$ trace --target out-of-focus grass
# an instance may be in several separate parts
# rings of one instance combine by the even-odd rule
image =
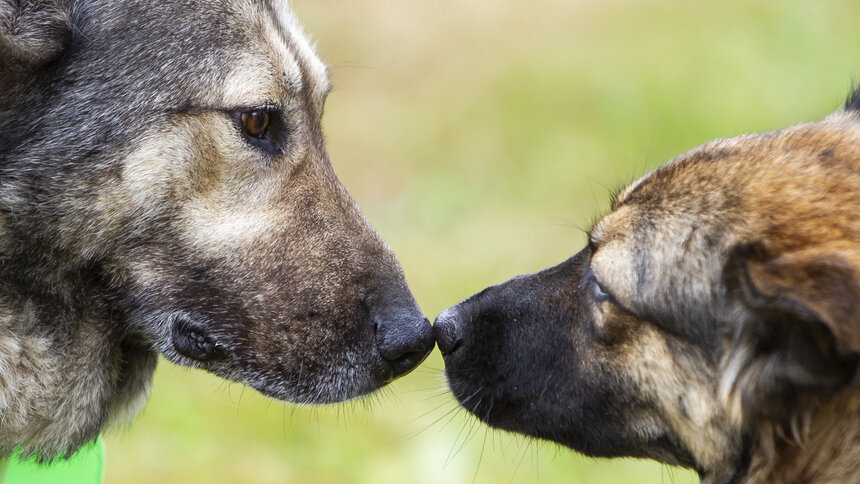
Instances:
[[[335,90],[328,101],[324,123],[335,171],[400,257],[415,294],[429,316],[488,285],[556,263],[581,248],[582,231],[607,205],[607,190],[704,141],[819,118],[839,107],[860,64],[860,4],[853,1],[729,1],[511,0],[360,1],[296,0],[294,8],[331,67]],[[263,399],[253,391],[161,362],[152,399],[130,430],[108,433],[107,483],[269,482],[314,483],[695,482],[691,473],[644,461],[587,459],[555,446],[488,430],[460,412],[444,391],[441,358],[435,352],[421,368],[368,401],[324,408],[298,408]]]

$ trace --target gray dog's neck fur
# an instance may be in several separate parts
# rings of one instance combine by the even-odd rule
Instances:
[[[97,436],[104,426],[121,414],[135,412],[145,401],[157,358],[147,341],[124,324],[121,311],[116,310],[97,260],[113,239],[91,228],[97,225],[90,213],[79,214],[62,203],[64,192],[94,192],[106,167],[92,150],[105,144],[97,139],[111,135],[103,127],[115,127],[118,123],[104,122],[109,117],[124,119],[114,106],[133,107],[130,103],[108,102],[108,94],[123,90],[105,89],[99,109],[74,102],[74,95],[94,90],[104,76],[85,76],[72,82],[83,86],[68,99],[52,83],[68,60],[57,55],[72,38],[66,33],[79,2],[32,2],[31,9],[2,4],[3,21],[15,23],[19,50],[0,39],[0,191],[0,418],[0,458],[18,449],[43,461],[68,455]],[[80,241],[80,234],[69,235],[68,230],[90,233],[90,248],[72,247],[69,241]],[[41,66],[48,59],[54,59],[52,66]],[[84,203],[78,212],[85,212],[90,204]],[[58,247],[58,241],[67,241],[65,246]]]
[[[0,242],[0,257],[3,261],[3,270],[0,274],[0,416],[0,455],[7,455],[19,448],[24,456],[34,454],[42,461],[61,456],[68,456],[85,443],[97,437],[104,425],[122,414],[133,414],[143,405],[157,357],[140,337],[126,332],[111,307],[110,300],[100,282],[97,269],[80,267],[62,274],[54,271],[36,276],[25,269],[23,258],[33,257],[33,252],[20,252]],[[8,240],[4,228],[8,227],[3,216],[0,220],[0,240]],[[47,288],[33,280],[52,280],[52,288]]]

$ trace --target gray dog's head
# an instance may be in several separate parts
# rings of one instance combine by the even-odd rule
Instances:
[[[325,69],[282,1],[228,0],[160,2],[99,0],[11,2],[0,1],[0,227],[3,256],[16,262],[5,267],[3,276],[25,291],[50,292],[66,281],[78,281],[79,292],[65,300],[71,309],[98,298],[105,316],[123,328],[121,337],[154,346],[173,362],[205,368],[221,376],[248,384],[269,396],[301,402],[332,402],[367,393],[414,368],[433,347],[432,331],[409,290],[397,258],[369,224],[335,176],[325,150],[320,120],[329,86]]]

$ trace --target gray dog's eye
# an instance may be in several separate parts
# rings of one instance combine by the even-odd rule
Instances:
[[[265,110],[257,109],[252,111],[242,112],[240,116],[241,121],[244,132],[249,136],[256,138],[263,136],[268,128],[271,121],[271,115]]]
[[[270,155],[277,155],[283,153],[288,138],[288,134],[284,117],[280,111],[273,107],[255,107],[232,110],[229,114],[245,139],[249,144]]]

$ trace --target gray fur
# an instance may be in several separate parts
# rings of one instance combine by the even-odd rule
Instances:
[[[0,5],[0,54],[23,66],[43,63],[60,53],[70,36],[70,27],[68,13],[59,2],[51,0],[1,0]]]
[[[395,256],[371,228],[334,175],[325,152],[319,121],[327,82],[305,40],[282,5],[241,0],[154,2],[139,0],[1,1],[0,6],[0,335],[0,455],[20,447],[44,460],[71,453],[115,418],[138,408],[148,392],[157,352],[178,363],[203,368],[277,398],[310,403],[336,401],[371,391],[420,362],[433,345],[430,329],[417,306]],[[237,68],[250,60],[251,79],[268,80],[265,102],[282,116],[287,142],[282,154],[268,156],[247,143],[228,113],[260,105],[259,99],[236,98]],[[375,331],[380,324],[409,320],[413,352],[392,361],[379,355]],[[180,352],[177,332],[191,328],[211,353],[195,360]],[[294,66],[301,78],[289,77]]]

